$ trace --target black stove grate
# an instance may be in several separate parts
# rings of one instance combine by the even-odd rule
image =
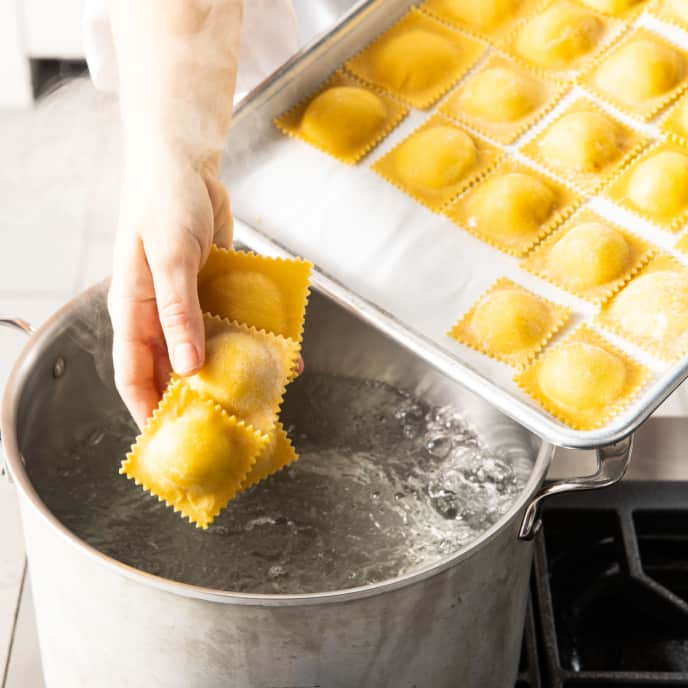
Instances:
[[[688,482],[628,482],[607,489],[552,498],[543,514],[543,530],[535,544],[534,567],[520,672],[516,688],[649,688],[688,686]]]

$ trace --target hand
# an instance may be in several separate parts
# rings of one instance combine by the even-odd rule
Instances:
[[[166,154],[148,157],[145,161],[128,161],[123,182],[119,225],[115,245],[113,275],[108,298],[108,305],[114,332],[113,353],[116,387],[138,425],[142,428],[158,403],[172,370],[183,376],[194,373],[202,366],[205,356],[205,335],[197,287],[197,276],[208,255],[212,243],[229,248],[232,242],[232,218],[227,192],[212,169],[198,169],[186,160]]]

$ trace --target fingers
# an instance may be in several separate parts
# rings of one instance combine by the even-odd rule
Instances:
[[[155,378],[155,362],[147,343],[128,339],[121,337],[115,337],[113,344],[113,356],[115,372],[115,382],[117,389],[139,428],[143,429],[147,420],[152,414],[160,399],[160,395]]]
[[[157,375],[161,368],[159,352],[162,347],[164,353],[164,339],[159,325],[152,281],[140,242],[135,239],[129,243],[118,240],[115,255],[115,265],[111,287],[108,296],[108,305],[113,327],[113,358],[116,388],[140,428],[144,426],[157,404],[160,397]]]
[[[153,279],[159,319],[167,346],[172,367],[177,374],[184,376],[194,373],[202,366],[205,356],[205,337],[203,320],[198,296],[197,277],[201,262],[202,250],[200,245],[191,233],[177,232],[174,243],[154,241],[144,247]]]
[[[214,243],[221,248],[231,248],[233,240],[233,218],[228,193],[223,183],[215,177],[207,178],[206,182],[214,216]]]

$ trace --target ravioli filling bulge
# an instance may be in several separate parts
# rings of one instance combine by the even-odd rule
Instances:
[[[266,275],[257,272],[243,271],[229,271],[220,273],[205,281],[202,288],[206,311],[221,314],[229,311],[235,321],[252,323],[257,329],[263,329],[276,333],[283,333],[287,327],[287,309],[281,291],[276,283]]]
[[[425,90],[436,83],[439,75],[451,70],[457,58],[457,49],[450,41],[443,37],[422,29],[412,29],[389,39],[377,51],[374,67],[378,80],[404,92]]]
[[[539,344],[552,327],[552,314],[546,303],[532,294],[520,289],[503,289],[487,295],[476,307],[470,322],[471,330],[478,341],[489,350],[502,354],[507,354],[531,349]]]
[[[281,395],[286,373],[279,352],[262,339],[245,332],[229,331],[209,336],[206,345],[206,363],[198,373],[184,378],[186,384],[199,393],[218,402],[231,414],[243,418],[263,431],[267,431],[256,418],[262,416],[266,410],[275,409]]]
[[[524,117],[537,108],[541,103],[540,89],[535,81],[519,73],[502,66],[495,66],[476,75],[469,83],[460,98],[460,103],[468,114],[493,122],[512,122]]]
[[[567,68],[573,61],[594,49],[604,33],[604,24],[601,19],[584,9],[567,2],[554,4],[532,19],[525,25],[517,40],[516,48],[520,54],[545,68]]]
[[[645,273],[634,280],[620,292],[608,308],[608,315],[618,323],[623,330],[661,343],[668,338],[685,338],[688,331],[688,281],[683,273],[670,270],[659,270]]]
[[[489,178],[468,201],[469,224],[488,228],[490,233],[507,239],[511,237],[519,238],[526,234],[535,233],[547,221],[556,208],[557,198],[553,190],[538,178],[521,172],[512,172]]]
[[[350,86],[336,86],[326,90],[314,98],[307,107],[301,120],[301,129],[306,136],[326,149],[345,155],[354,152],[372,138],[386,121],[387,109],[382,99],[367,89]]]
[[[513,16],[521,4],[522,0],[436,0],[435,4],[437,11],[447,17],[464,23],[483,31],[492,30]]]
[[[438,190],[456,183],[475,166],[478,160],[478,153],[471,137],[463,131],[451,126],[434,126],[414,134],[401,145],[395,156],[395,162],[399,176],[410,188]]]
[[[630,175],[627,188],[627,195],[631,203],[640,210],[656,216],[667,217],[678,214],[688,207],[688,155],[677,151],[665,150],[651,155],[637,165]]]
[[[684,76],[685,65],[682,56],[675,50],[661,42],[641,37],[630,41],[616,51],[600,65],[595,78],[597,85],[603,90],[623,102],[630,104],[639,104],[649,99],[658,97],[674,88]]]
[[[603,348],[587,342],[573,341],[551,350],[543,359],[538,375],[539,386],[546,397],[570,413],[588,411],[592,408],[602,409],[622,397],[626,379],[626,364],[619,357]]]
[[[552,126],[546,133],[539,144],[541,154],[558,166],[582,172],[593,172],[598,171],[619,157],[621,153],[619,128],[614,121],[600,112],[588,111],[568,113]]]
[[[613,228],[598,222],[587,222],[574,227],[558,240],[550,249],[547,260],[548,268],[559,280],[576,288],[583,289],[604,284],[620,277],[625,271],[631,256],[631,249],[622,233]]]

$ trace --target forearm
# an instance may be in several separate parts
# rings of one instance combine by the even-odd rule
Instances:
[[[169,155],[180,156],[206,172],[215,173],[230,121],[237,67],[243,0],[111,0],[111,18],[119,71],[121,107],[125,134],[126,161],[134,164],[151,156]]]

